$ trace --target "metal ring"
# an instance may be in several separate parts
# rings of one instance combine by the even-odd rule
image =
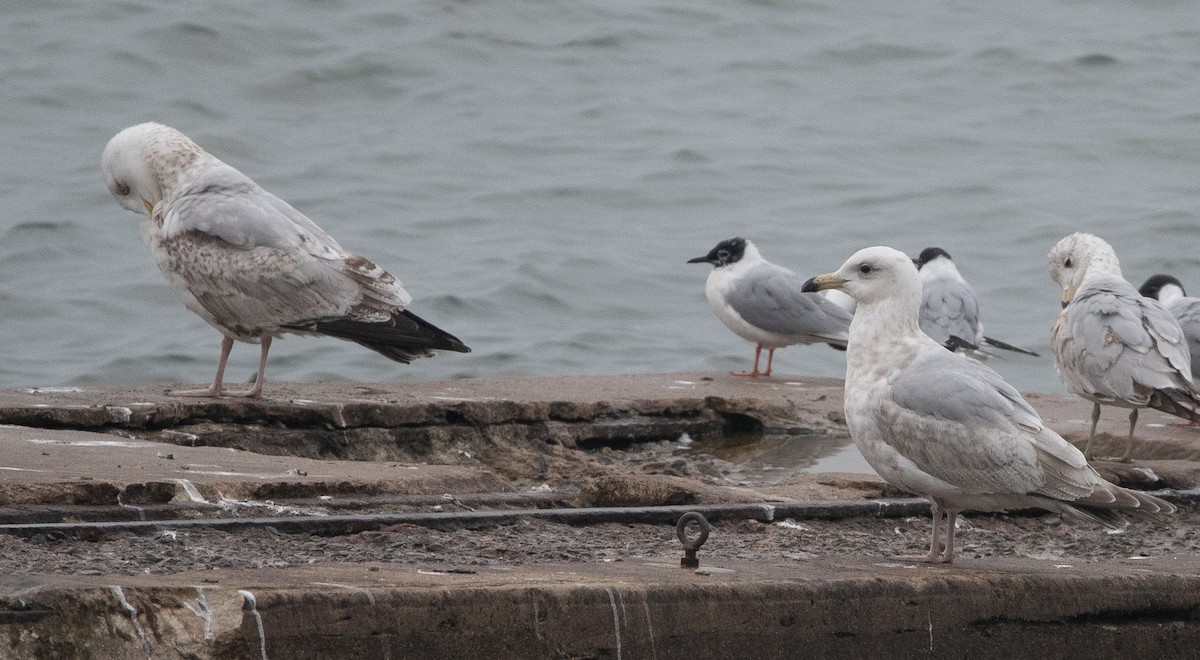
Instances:
[[[678,539],[682,545],[685,551],[697,551],[707,540],[711,530],[711,526],[704,516],[698,512],[688,512],[681,516],[677,523],[676,530]],[[699,535],[694,539],[689,539],[687,533],[687,527],[690,522],[696,522],[699,527]]]

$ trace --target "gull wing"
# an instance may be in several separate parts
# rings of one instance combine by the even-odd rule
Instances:
[[[985,494],[1040,495],[1084,503],[1102,503],[1114,501],[1097,474],[1087,464],[1081,452],[1044,425],[1039,415],[1010,384],[989,368],[975,360],[930,346],[916,361],[889,378],[888,393],[880,407],[885,421],[880,425],[888,443],[925,472],[968,493]]]
[[[1109,398],[1145,406],[1153,391],[1163,389],[1190,389],[1191,372],[1190,355],[1180,325],[1158,301],[1141,296],[1129,283],[1119,278],[1105,278],[1080,288],[1070,303],[1061,313],[1052,332],[1052,344],[1060,374],[1070,390],[1081,395],[1103,399]]]
[[[1172,301],[1166,305],[1167,309],[1177,320],[1186,339],[1191,359],[1191,371],[1194,379],[1200,372],[1200,298],[1184,297]]]
[[[346,253],[337,242],[308,218],[231,167],[222,165],[205,173],[175,196],[163,208],[160,266],[174,287],[183,289],[208,312],[207,319],[239,335],[256,334],[287,325],[302,325],[312,321],[345,317],[366,321],[384,321],[411,302],[411,297],[394,277],[368,260]]]

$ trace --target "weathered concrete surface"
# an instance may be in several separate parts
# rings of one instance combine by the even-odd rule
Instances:
[[[199,497],[211,502],[224,497],[267,499],[297,492],[308,494],[430,494],[506,491],[507,483],[485,470],[471,467],[398,463],[359,463],[261,455],[250,452],[210,447],[182,447],[97,433],[0,426],[0,501],[8,506],[24,504],[154,504]]]
[[[270,498],[393,493],[460,493],[527,490],[548,482],[582,506],[653,505],[698,502],[830,499],[884,495],[884,485],[871,475],[837,477],[761,490],[725,487],[667,474],[639,475],[580,449],[678,439],[684,432],[698,439],[745,431],[772,431],[832,446],[846,441],[838,410],[828,402],[841,391],[838,381],[753,381],[696,374],[581,378],[540,378],[370,386],[350,384],[273,385],[275,397],[263,401],[180,399],[149,390],[36,389],[0,391],[0,450],[0,473],[14,477],[0,482],[0,498],[8,504],[117,504],[141,505],[190,497],[179,480],[191,480],[210,501],[219,493],[229,497]]]
[[[861,556],[786,563],[718,561],[724,570],[701,576],[670,566],[631,562],[479,569],[475,574],[424,573],[404,565],[326,564],[279,570],[128,577],[33,574],[1,577],[0,657],[301,657],[1031,657],[1188,657],[1200,641],[1200,564],[1190,557],[1061,566],[1033,560],[966,560],[952,568],[905,568]],[[773,485],[723,485],[691,475],[636,473],[604,453],[633,443],[763,432],[785,433],[804,443],[843,433],[841,382],[827,379],[744,379],[721,374],[475,380],[414,384],[272,384],[265,401],[173,399],[158,390],[0,391],[0,492],[5,503],[115,503],[137,505],[185,499],[184,478],[207,498],[221,494],[246,497],[320,494],[528,492],[530,484],[577,482],[580,506],[705,503],[876,497],[887,490],[869,475],[817,475]],[[1151,412],[1143,414],[1135,465],[1100,463],[1098,468],[1124,483],[1182,488],[1197,484],[1200,430],[1173,425],[1173,418]],[[1030,400],[1050,426],[1077,443],[1086,437],[1090,407],[1082,401],[1030,394]],[[1102,421],[1101,451],[1116,454],[1125,433],[1125,415],[1109,410]]]
[[[732,562],[694,572],[665,564],[640,563],[543,566],[461,573],[388,565],[326,565],[248,573],[222,572],[108,579],[87,577],[9,576],[0,579],[0,654],[5,657],[184,658],[683,658],[838,658],[931,657],[1192,658],[1200,644],[1200,562],[1188,557],[1072,566],[1035,561],[965,561],[954,567],[913,567],[864,557],[775,566]]]
[[[0,424],[99,432],[187,446],[221,446],[272,455],[301,458],[475,466],[523,486],[549,481],[581,466],[571,464],[579,455],[553,451],[550,447],[579,448],[622,447],[641,442],[678,439],[684,432],[699,440],[735,433],[788,434],[810,444],[844,434],[841,380],[813,378],[746,379],[720,372],[616,376],[516,378],[393,384],[320,383],[301,384],[273,383],[263,401],[183,399],[164,396],[164,388],[108,389],[87,388],[0,390]],[[1200,429],[1179,425],[1173,417],[1147,410],[1141,416],[1135,466],[1099,461],[1096,466],[1107,476],[1123,484],[1152,488],[1192,488],[1200,484]],[[623,474],[628,483],[584,489],[581,505],[674,503],[690,496],[695,501],[834,498],[839,488],[853,490],[857,497],[887,494],[874,477],[842,479],[828,488],[789,484],[738,494],[727,488],[720,492],[664,475],[645,477]],[[1091,405],[1074,398],[1027,394],[1049,425],[1077,444],[1086,439]],[[1126,423],[1123,411],[1109,409],[1102,420],[1098,443],[1102,455],[1123,451]],[[291,459],[262,470],[329,471],[324,468],[303,469]]]
[[[732,426],[797,434],[829,433],[841,425],[840,382],[832,379],[775,380],[705,374],[671,374],[604,377],[557,377],[466,380],[403,384],[272,384],[268,399],[183,399],[164,396],[161,389],[0,390],[0,423],[47,428],[136,431],[167,442],[237,447],[262,453],[363,460],[409,458],[435,442],[483,435],[495,439],[522,438],[582,447],[613,443],[626,445],[645,440],[675,439],[685,432],[695,437],[720,433]]]
[[[844,433],[841,380],[822,378],[742,378],[721,372],[606,376],[582,376],[469,379],[415,383],[272,383],[266,399],[194,399],[165,397],[165,388],[37,388],[0,390],[0,424],[113,432],[134,432],[173,444],[228,446],[265,453],[387,461],[395,447],[488,432],[499,437],[524,437],[581,446],[628,443],[675,438],[685,431],[694,437],[740,430],[765,431],[796,435]],[[1137,458],[1155,460],[1194,460],[1200,457],[1200,429],[1180,424],[1177,418],[1148,409],[1141,414]],[[1052,428],[1075,442],[1087,437],[1091,404],[1078,398],[1030,393],[1025,395]],[[1106,407],[1098,438],[1102,453],[1122,451],[1127,425],[1125,411]]]

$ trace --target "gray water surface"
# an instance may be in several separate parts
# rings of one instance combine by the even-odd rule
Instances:
[[[1200,293],[1195,235],[1200,194],[1200,29],[1190,3],[1084,2],[489,2],[359,2],[13,2],[0,4],[0,319],[0,386],[207,382],[215,368],[220,336],[173,299],[138,239],[135,216],[118,207],[101,184],[97,159],[108,138],[127,125],[151,119],[173,125],[313,218],[347,247],[393,270],[415,296],[414,311],[461,337],[475,351],[398,365],[349,342],[297,336],[275,344],[267,380],[346,379],[380,381],[516,374],[616,373],[746,369],[753,350],[712,318],[701,293],[708,267],[684,263],[734,234],[754,239],[766,257],[808,275],[833,270],[855,249],[882,242],[914,254],[930,244],[948,249],[980,293],[988,334],[1044,352],[1042,357],[993,360],[991,364],[1022,390],[1062,391],[1048,354],[1048,332],[1059,306],[1044,256],[1056,239],[1076,229],[1098,233],[1113,242],[1134,284],[1157,271],[1173,272]],[[780,374],[843,375],[844,355],[816,345],[782,350],[775,361]],[[229,378],[241,381],[255,369],[257,348],[242,345],[234,351]]]

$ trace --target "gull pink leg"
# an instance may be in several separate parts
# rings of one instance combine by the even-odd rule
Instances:
[[[752,371],[748,372],[733,372],[733,375],[748,377],[755,377],[762,375],[758,368],[762,349],[762,344],[756,344],[755,357],[754,365]]]
[[[229,337],[224,337],[221,346],[221,353],[217,369],[213,383],[209,388],[198,390],[177,390],[168,392],[168,396],[191,397],[221,397],[223,390],[223,376],[227,361],[233,346],[234,340]]]
[[[260,360],[256,380],[253,388],[249,391],[234,393],[230,393],[230,396],[253,398],[260,398],[263,388],[265,380],[265,370],[267,362],[268,354],[272,339],[271,335],[265,335],[261,338],[260,349]]]
[[[1127,447],[1125,452],[1121,458],[1121,462],[1126,463],[1132,462],[1132,453],[1134,448],[1135,438],[1134,432],[1138,416],[1138,409],[1134,407],[1129,416],[1129,433]]]
[[[1084,450],[1085,459],[1091,460],[1093,457],[1092,450],[1092,446],[1095,436],[1097,426],[1101,411],[1100,403],[1094,403],[1091,418],[1091,426],[1088,440]]]
[[[932,521],[931,540],[929,552],[925,555],[919,556],[909,556],[905,555],[889,557],[899,561],[929,563],[948,563],[952,560],[953,552],[953,526],[958,512],[946,512],[938,503],[932,501]],[[948,530],[945,550],[941,547],[939,538],[942,525],[942,520],[945,514]]]
[[[957,511],[948,511],[946,515],[946,543],[943,552],[939,561],[948,564],[953,562],[954,552],[954,547],[955,525],[958,513]]]

